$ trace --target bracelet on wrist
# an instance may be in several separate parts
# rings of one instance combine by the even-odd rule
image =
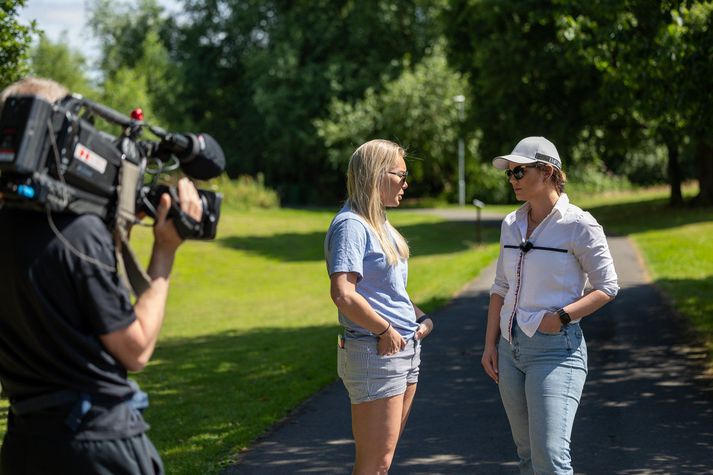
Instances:
[[[383,336],[386,332],[387,334],[388,330],[392,327],[391,322],[388,322],[388,324],[385,330],[380,333],[379,332],[376,336],[378,337]]]
[[[420,324],[424,322],[425,320],[431,318],[427,315],[429,314],[425,314],[416,320],[416,323]]]

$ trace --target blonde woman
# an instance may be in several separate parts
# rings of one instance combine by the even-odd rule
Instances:
[[[325,255],[331,282],[331,298],[337,307],[340,323],[344,328],[344,336],[340,338],[338,350],[338,373],[348,392],[351,401],[352,427],[356,448],[353,474],[387,474],[413,402],[419,372],[421,341],[433,329],[433,323],[410,299],[406,290],[409,250],[407,242],[387,220],[386,207],[398,207],[408,186],[404,149],[392,142],[384,140],[372,140],[360,146],[352,155],[348,169],[348,200],[332,222],[325,239]]]

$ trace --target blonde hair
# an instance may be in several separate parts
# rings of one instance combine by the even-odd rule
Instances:
[[[0,94],[0,110],[9,96],[23,95],[31,95],[39,97],[51,103],[63,98],[69,94],[69,90],[55,81],[50,79],[30,76],[21,79],[7,86]]]
[[[365,143],[356,149],[349,160],[347,179],[348,202],[352,210],[363,218],[373,230],[390,265],[395,265],[399,258],[408,259],[410,251],[405,239],[387,220],[384,206],[382,202],[380,190],[382,182],[387,176],[387,172],[397,164],[397,159],[405,157],[405,150],[397,144],[388,140],[376,139]]]

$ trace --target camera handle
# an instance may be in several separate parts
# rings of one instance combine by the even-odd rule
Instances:
[[[168,217],[172,218],[176,229],[180,237],[184,240],[199,235],[201,230],[201,223],[182,211],[179,200],[178,192],[176,187],[168,187],[168,191],[171,198],[171,209],[169,210]]]

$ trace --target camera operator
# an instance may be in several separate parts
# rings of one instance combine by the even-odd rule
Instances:
[[[114,240],[111,232],[100,218],[92,214],[45,213],[3,207],[0,212],[0,379],[4,396],[9,397],[8,425],[0,455],[0,474],[159,474],[164,472],[159,455],[145,433],[148,428],[139,409],[147,405],[144,394],[127,377],[127,371],[141,371],[151,357],[163,322],[171,272],[176,251],[182,242],[171,219],[166,219],[172,199],[164,193],[160,200],[153,230],[154,240],[148,271],[150,286],[132,306],[128,290],[118,274]],[[0,111],[6,98],[13,95],[36,95],[54,104],[69,92],[54,81],[27,77],[7,87],[0,96]],[[197,190],[185,177],[177,185],[181,210],[200,222],[202,209]]]

